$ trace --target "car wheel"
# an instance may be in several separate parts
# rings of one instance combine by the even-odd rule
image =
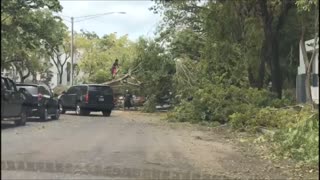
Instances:
[[[60,116],[60,110],[58,107],[56,110],[55,116],[54,114],[51,118],[54,120],[58,120]]]
[[[25,109],[22,109],[22,110],[20,114],[20,119],[16,121],[15,120],[15,125],[20,126],[24,126],[26,124],[27,118],[27,114]]]
[[[47,121],[48,119],[48,110],[49,109],[45,108],[41,111],[40,119],[43,121]]]
[[[111,110],[106,110],[101,112],[104,114],[102,115],[105,116],[109,117],[111,114]]]
[[[61,103],[59,103],[59,106],[60,114],[65,114],[66,112],[66,111]]]

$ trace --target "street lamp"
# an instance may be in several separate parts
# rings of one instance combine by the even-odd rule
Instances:
[[[74,17],[71,17],[71,85],[73,85],[74,69],[73,70],[74,58],[74,54],[73,50],[74,46],[74,27],[73,29],[74,23]],[[117,13],[118,14],[126,14],[126,12],[108,12],[106,13],[93,15],[85,16],[81,16],[83,17],[82,18],[86,17],[89,19],[85,19],[79,21],[87,20],[93,18],[95,18],[99,16],[108,15]],[[82,17],[77,17],[77,18],[81,18]]]

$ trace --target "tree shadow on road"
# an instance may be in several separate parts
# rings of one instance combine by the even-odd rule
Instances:
[[[37,117],[29,117],[27,121],[28,122],[34,122],[45,123],[50,122],[55,120],[49,119],[46,121],[43,120]]]
[[[63,115],[72,116],[87,117],[105,117],[107,116],[103,116],[101,112],[101,114],[94,114],[84,115],[80,115],[80,116],[75,113],[66,113]]]
[[[28,124],[27,124],[24,126],[18,126],[11,122],[1,122],[1,130],[9,129],[14,128],[16,128],[28,126]]]
[[[7,123],[1,123],[1,130],[6,129],[12,128],[16,127],[16,125]]]

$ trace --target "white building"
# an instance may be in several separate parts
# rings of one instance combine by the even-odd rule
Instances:
[[[302,52],[301,47],[298,49],[300,50],[299,55],[300,55],[299,60],[300,60],[298,70],[298,74],[296,80],[296,94],[297,102],[300,103],[305,103],[306,101],[306,90],[305,85],[306,73],[306,69]],[[312,78],[311,89],[312,98],[315,103],[319,104],[319,36],[316,40],[316,47],[315,45],[316,51],[315,58],[312,65],[312,69],[311,74]],[[312,40],[305,41],[306,52],[311,55],[314,49],[314,45],[315,39],[310,39]]]
[[[69,57],[66,62],[64,66],[64,70],[62,74],[62,81],[61,85],[66,86],[70,86],[71,84],[71,57]],[[60,77],[58,71],[58,70],[52,59],[50,60],[53,66],[49,70],[53,72],[53,76],[49,85],[52,89],[59,85]],[[20,78],[14,66],[12,66],[8,69],[5,69],[2,73],[2,74],[11,78],[16,82],[20,82]],[[75,84],[81,83],[80,81],[83,74],[81,71],[77,73],[75,69],[73,82]],[[74,70],[75,68],[79,62],[81,57],[81,53],[77,52],[75,52],[74,59]],[[31,74],[25,81],[25,83],[29,83],[33,82],[34,78]],[[37,74],[36,79],[37,81],[41,81],[41,77],[40,74]],[[62,61],[63,60],[65,59],[65,55],[64,53],[61,57]]]
[[[62,81],[61,85],[68,86],[72,85],[71,84],[72,79],[71,74],[71,58],[70,56],[67,60],[66,64],[64,66],[64,70],[62,74]],[[82,71],[81,73],[80,71],[78,75],[76,71],[76,66],[77,66],[81,57],[81,53],[77,52],[76,52],[74,56],[74,70],[75,68],[74,75],[73,84],[77,84],[80,83],[80,80],[83,75]],[[50,69],[53,73],[53,75],[50,86],[53,88],[59,85],[60,77],[58,71],[58,70],[54,64],[53,60],[51,60],[51,62],[53,65],[54,66]],[[65,55],[62,55],[61,59],[65,59]]]

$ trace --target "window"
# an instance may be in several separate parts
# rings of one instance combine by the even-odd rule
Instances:
[[[76,94],[78,90],[78,87],[74,86],[76,87],[71,87],[67,92],[67,94]]]
[[[113,92],[111,88],[107,86],[90,86],[89,89],[89,91],[100,91],[107,95],[113,94]]]
[[[18,89],[23,88],[27,90],[27,92],[28,92],[33,95],[39,94],[38,93],[38,88],[35,86],[17,86]]]
[[[45,95],[51,96],[51,93],[44,87],[43,86],[39,86],[38,90],[39,88],[39,93]]]
[[[79,86],[79,87],[81,94],[82,95],[86,95],[87,93],[87,86]]]
[[[16,91],[16,88],[12,80],[7,79],[7,84],[8,90]]]

